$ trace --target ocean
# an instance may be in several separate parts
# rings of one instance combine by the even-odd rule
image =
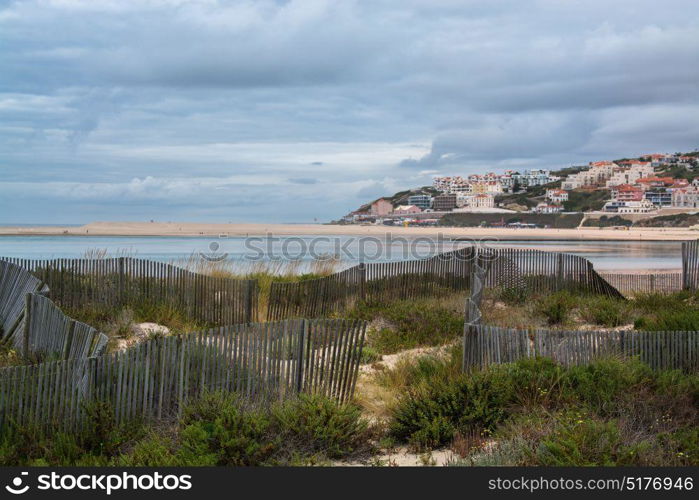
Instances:
[[[426,238],[398,238],[388,242],[375,238],[348,236],[317,236],[299,235],[278,237],[271,241],[263,238],[230,237],[224,238],[199,237],[105,236],[0,236],[0,256],[38,259],[83,257],[90,252],[100,251],[112,256],[125,255],[167,262],[179,262],[190,259],[208,259],[250,263],[255,261],[288,260],[307,262],[332,256],[339,258],[341,267],[348,267],[360,261],[388,261],[430,257],[437,252],[450,250],[464,244],[450,241],[436,242]],[[661,270],[681,268],[681,243],[672,241],[512,241],[502,240],[488,242],[492,245],[568,252],[591,260],[597,270],[654,269]]]

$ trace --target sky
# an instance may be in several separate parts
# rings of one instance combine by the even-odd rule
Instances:
[[[407,188],[431,184],[432,176],[515,169],[552,168],[654,152],[692,151],[699,148],[699,1],[635,0],[366,0],[233,1],[215,0],[0,0],[0,223],[84,223],[96,220],[319,222],[336,219],[365,202]]]

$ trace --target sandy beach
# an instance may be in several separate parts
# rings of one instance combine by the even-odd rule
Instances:
[[[699,238],[699,231],[682,228],[648,228],[624,230],[591,228],[577,229],[521,229],[485,228],[416,227],[339,225],[299,224],[221,223],[163,222],[95,222],[80,226],[10,227],[0,227],[0,235],[16,235],[117,236],[255,236],[268,234],[283,235],[313,235],[324,236],[339,235],[380,237],[386,235],[416,237],[435,237],[440,234],[446,238],[482,238],[487,237],[511,240],[622,240],[673,241],[695,239]]]

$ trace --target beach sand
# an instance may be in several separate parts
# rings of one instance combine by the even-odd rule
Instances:
[[[445,238],[483,238],[487,237],[512,240],[647,240],[686,240],[699,238],[699,231],[682,228],[648,228],[624,230],[590,228],[574,229],[530,229],[484,228],[418,227],[342,225],[233,223],[151,222],[94,222],[83,226],[7,227],[0,227],[0,235],[38,235],[123,236],[257,236],[271,234],[282,236],[289,235],[306,235],[327,236],[336,235],[380,237],[384,235],[415,237],[435,237],[441,234]]]

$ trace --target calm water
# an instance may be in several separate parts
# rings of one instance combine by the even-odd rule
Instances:
[[[428,257],[438,251],[445,251],[455,248],[458,243],[444,242],[439,247],[420,238],[394,242],[390,245],[385,245],[378,240],[341,236],[317,237],[299,235],[292,237],[283,237],[273,241],[260,239],[247,241],[244,237],[215,238],[207,237],[132,237],[34,236],[0,236],[0,256],[31,258],[35,259],[83,257],[86,252],[93,250],[105,250],[112,255],[127,255],[169,262],[179,261],[193,257],[199,259],[200,254],[215,258],[223,258],[238,261],[254,258],[262,260],[273,258],[298,259],[307,262],[324,255],[340,255],[343,265],[349,266],[362,259],[366,261],[376,260],[383,261]],[[495,245],[566,252],[582,256],[592,261],[598,270],[635,269],[679,269],[681,265],[680,242],[601,241],[500,241]]]

